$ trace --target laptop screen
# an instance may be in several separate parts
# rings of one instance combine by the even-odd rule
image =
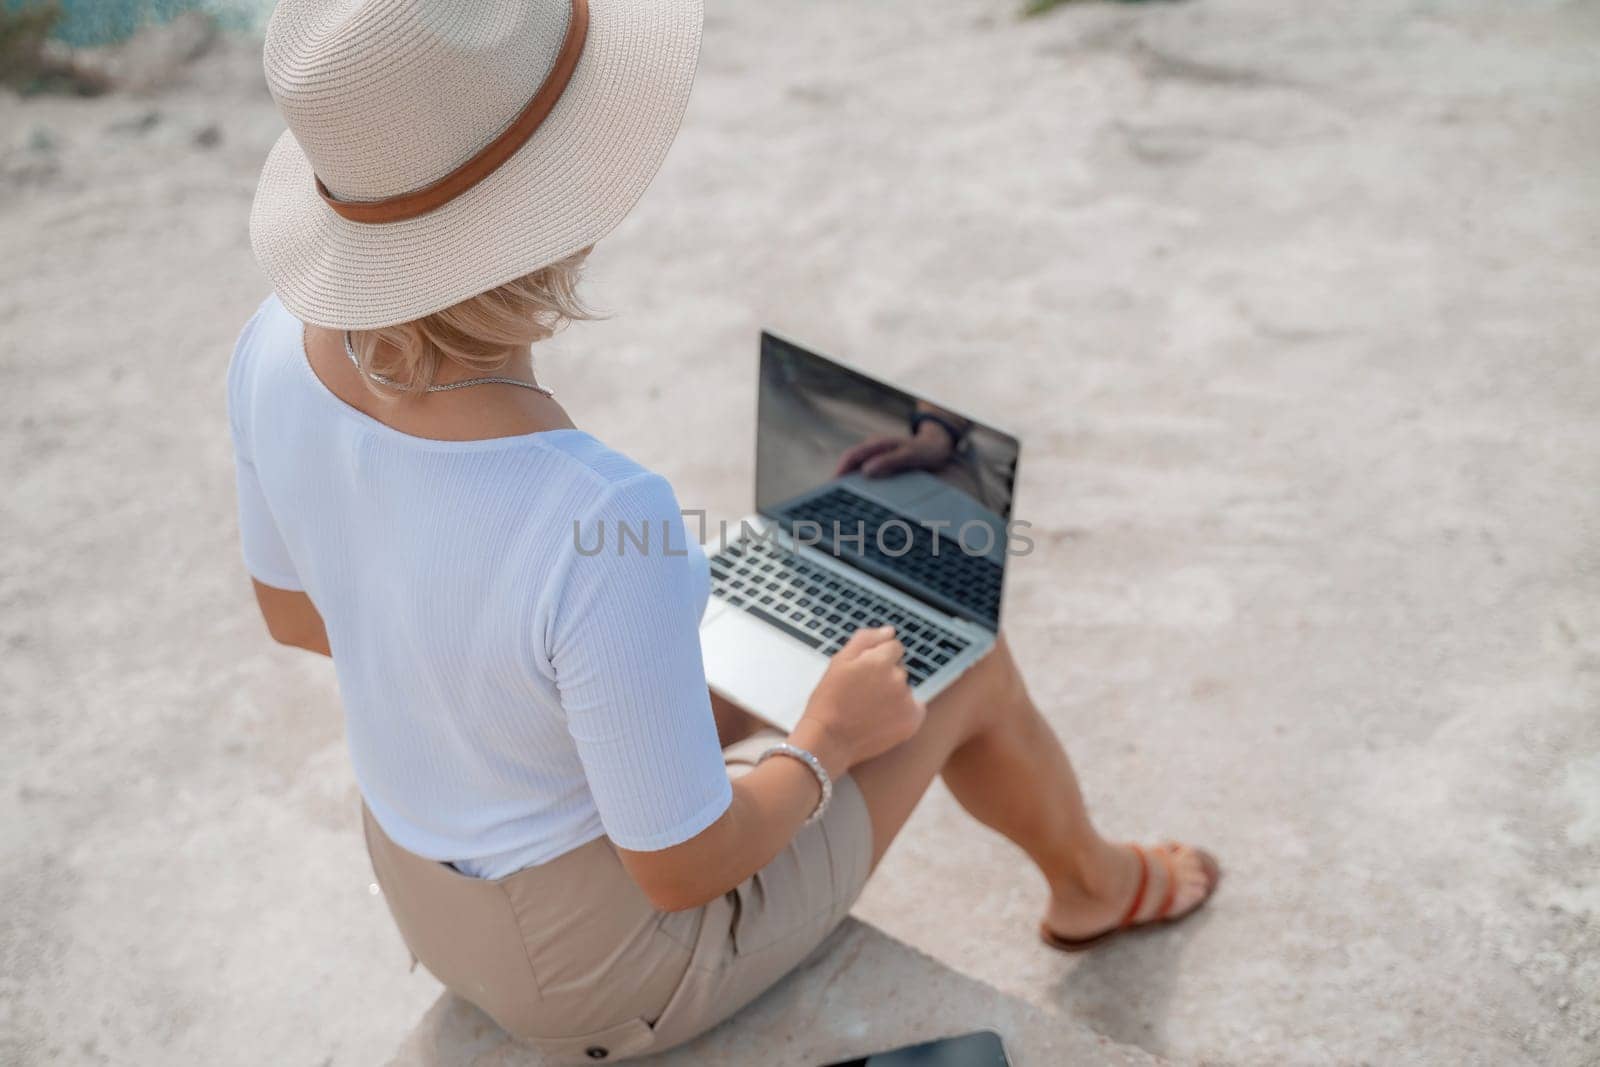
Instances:
[[[759,512],[784,527],[795,539],[829,553],[949,613],[994,630],[998,628],[1019,446],[1016,439],[950,409],[875,379],[768,333],[762,335],[757,423],[756,500]]]

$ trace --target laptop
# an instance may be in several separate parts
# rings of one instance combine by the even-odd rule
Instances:
[[[889,384],[768,332],[761,337],[756,450],[756,513],[719,529],[710,558],[711,596],[700,630],[708,683],[715,692],[781,729],[793,730],[834,652],[859,628],[893,624],[906,650],[904,663],[915,697],[926,702],[947,687],[992,648],[998,631],[1008,550],[1014,542],[1011,513],[1020,444],[1012,436],[919,394]]]

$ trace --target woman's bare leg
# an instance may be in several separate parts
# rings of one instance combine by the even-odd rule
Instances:
[[[721,747],[725,748],[752,735],[763,728],[764,724],[742,708],[712,691],[710,695],[712,708]]]
[[[1073,769],[1057,737],[1032,702],[1003,636],[992,653],[931,702],[926,723],[912,740],[851,770],[872,813],[875,866],[933,780],[940,773],[965,810],[1018,845],[1033,859],[1048,883],[1051,896],[1044,921],[1056,932],[1070,938],[1095,933],[1115,924],[1135,893],[1140,866],[1132,851],[1103,840],[1090,820]],[[1186,847],[1176,857],[1178,887],[1171,914],[1182,914],[1204,898],[1209,881],[1198,855]],[[1153,914],[1166,890],[1166,868],[1154,862],[1141,916]]]

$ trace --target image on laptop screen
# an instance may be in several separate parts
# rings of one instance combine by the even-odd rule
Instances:
[[[994,630],[998,628],[1008,536],[1019,449],[1017,439],[945,407],[879,381],[768,333],[762,336],[757,424],[756,499],[758,510],[803,543],[812,544],[941,609]]]

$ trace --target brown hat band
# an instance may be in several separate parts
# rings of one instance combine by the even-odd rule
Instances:
[[[435,210],[473,187],[506,162],[536,131],[551,111],[567,86],[581,56],[588,27],[588,0],[571,0],[571,13],[564,42],[553,66],[542,85],[509,126],[481,150],[463,164],[441,178],[418,190],[372,201],[344,201],[334,198],[318,176],[315,180],[316,190],[326,204],[341,217],[358,223],[385,223],[410,219]]]

